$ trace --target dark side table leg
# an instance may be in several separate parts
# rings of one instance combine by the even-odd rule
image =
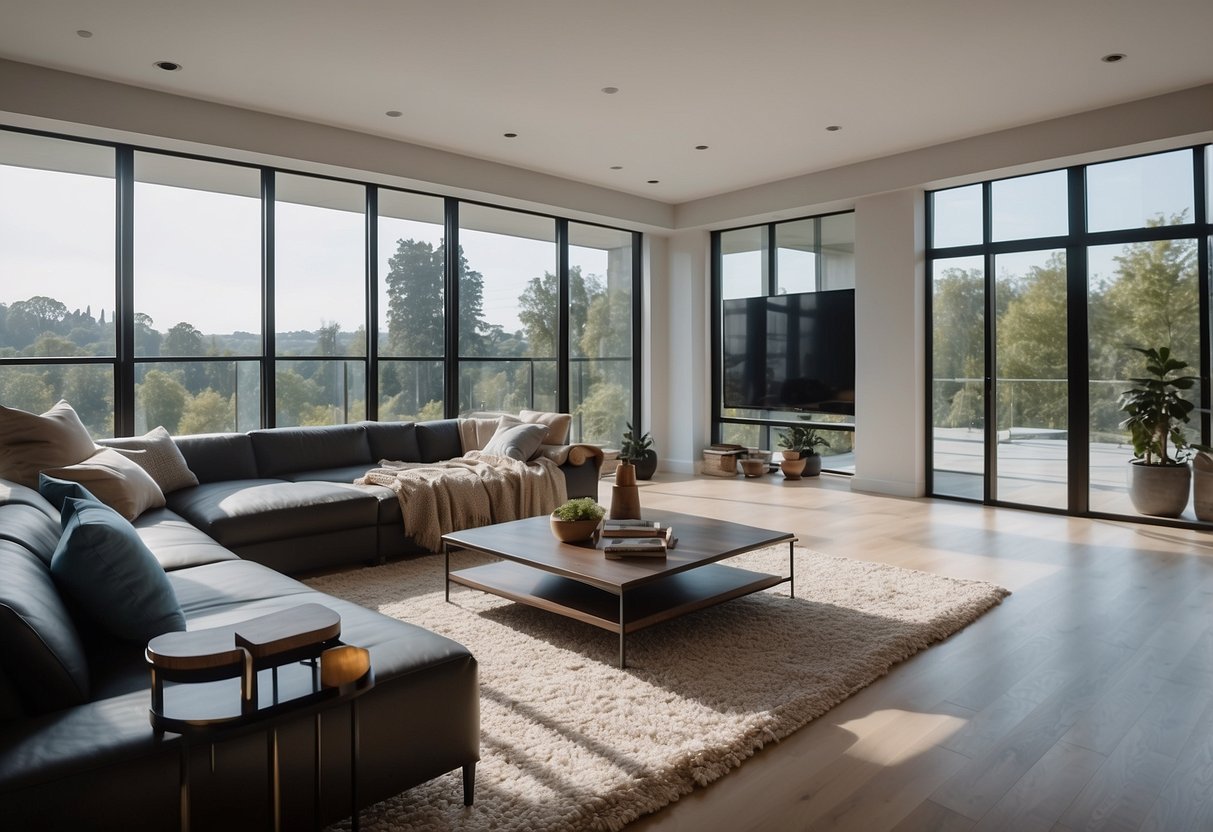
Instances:
[[[789,541],[789,589],[790,597],[795,598],[794,575],[794,541]]]
[[[619,596],[619,668],[624,669],[626,665],[626,652],[625,633],[624,610],[624,596],[622,591]]]
[[[358,792],[358,787],[359,733],[358,706],[358,701],[355,697],[351,702],[351,761],[350,765],[351,777],[350,789],[351,799],[351,832],[359,832],[360,826]]]
[[[179,746],[180,753],[179,770],[179,793],[180,827],[181,832],[190,832],[191,826],[191,808],[189,754],[189,747],[185,737],[181,735]]]

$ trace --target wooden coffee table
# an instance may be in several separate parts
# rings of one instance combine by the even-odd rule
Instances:
[[[549,527],[549,518],[544,516],[444,534],[446,600],[450,602],[450,583],[457,583],[581,621],[619,634],[619,667],[626,667],[626,634],[735,598],[787,583],[791,592],[794,573],[792,557],[794,534],[670,512],[644,512],[645,520],[658,520],[672,526],[678,543],[664,558],[606,559],[599,543],[569,544],[556,541]],[[787,542],[789,549],[788,576],[774,575],[727,566],[718,562],[765,546]],[[460,550],[470,550],[498,557],[502,561],[451,571],[451,553]]]

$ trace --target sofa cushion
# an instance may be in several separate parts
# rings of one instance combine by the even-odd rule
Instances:
[[[61,534],[61,524],[58,511],[34,490],[5,481],[0,481],[0,540],[7,540],[30,551],[48,566]]]
[[[65,522],[63,536],[52,558],[50,570],[55,581],[92,622],[118,638],[143,643],[161,633],[185,630],[185,619],[164,571],[130,524],[111,509],[95,501],[69,498],[64,503]]]
[[[114,449],[102,448],[82,462],[70,466],[44,470],[46,476],[80,483],[98,500],[116,511],[128,520],[133,520],[149,508],[157,508],[165,505],[164,493],[146,471]]]
[[[548,426],[541,424],[509,424],[503,421],[502,425],[484,447],[482,453],[490,455],[503,456],[524,462],[532,458],[538,451],[541,443],[548,433]]]
[[[377,463],[361,463],[361,464],[340,468],[303,471],[283,475],[283,479],[292,482],[325,482],[350,484],[377,466]]]
[[[549,429],[547,435],[542,444],[553,445],[563,445],[567,443],[572,420],[571,414],[565,413],[544,412],[529,410],[521,410],[519,416],[520,420],[525,423],[533,423],[546,425]]]
[[[281,428],[254,430],[249,433],[256,459],[259,476],[265,478],[277,477],[299,471],[341,467],[373,461],[366,432],[361,424],[299,428]]]
[[[45,413],[38,415],[16,409],[0,406],[0,476],[31,488],[37,488],[37,474],[42,470],[77,464],[92,455],[96,448],[87,430],[72,407],[62,400]]]
[[[0,539],[0,648],[0,661],[19,694],[26,712],[43,713],[84,703],[89,697],[89,673],[82,642],[68,610],[58,592],[47,565],[24,548],[10,541]]]
[[[370,448],[372,464],[378,464],[381,460],[400,461],[420,461],[420,453],[415,422],[378,422],[368,421],[360,423],[366,431]]]
[[[460,457],[463,453],[460,437],[459,418],[416,423],[416,434],[419,450],[419,462],[432,462]]]
[[[201,483],[241,479],[254,479],[258,477],[256,460],[249,435],[244,433],[218,433],[181,436],[174,439],[188,466]]]
[[[166,495],[177,489],[198,485],[198,478],[189,468],[184,457],[166,429],[160,425],[141,437],[127,437],[101,440],[99,444],[116,449],[144,469]]]
[[[362,491],[327,482],[288,482],[270,479],[253,479],[204,484],[170,494],[169,507],[174,511],[225,546],[232,548],[268,541],[288,539],[314,533],[375,526],[377,513],[376,499]]]
[[[237,555],[220,544],[170,509],[163,508],[147,511],[132,523],[140,538],[153,554],[163,569],[167,571],[227,560],[237,560]]]

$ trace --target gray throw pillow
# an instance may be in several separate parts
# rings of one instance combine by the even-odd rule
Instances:
[[[104,445],[116,450],[133,461],[146,471],[165,494],[184,488],[199,485],[197,477],[189,468],[184,457],[166,429],[160,425],[141,437],[127,437],[104,441]]]
[[[484,447],[481,453],[512,458],[524,462],[529,460],[538,453],[539,448],[547,434],[548,426],[541,424],[525,424],[507,425],[503,424]]]

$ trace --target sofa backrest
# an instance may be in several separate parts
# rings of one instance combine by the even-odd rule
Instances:
[[[350,424],[316,427],[297,427],[260,429],[249,432],[257,467],[257,476],[271,478],[302,471],[312,471],[366,464],[369,468],[373,460],[366,431],[362,424]]]
[[[416,435],[419,451],[419,462],[432,462],[460,457],[463,453],[459,430],[459,419],[449,419],[416,423]]]
[[[246,433],[218,433],[174,437],[174,441],[182,453],[190,470],[196,475],[200,483],[205,483],[239,479],[255,479],[259,476],[251,438]]]
[[[360,423],[366,431],[370,447],[372,463],[377,463],[382,460],[414,462],[422,460],[417,435],[417,425],[412,422],[387,422],[365,421]]]

